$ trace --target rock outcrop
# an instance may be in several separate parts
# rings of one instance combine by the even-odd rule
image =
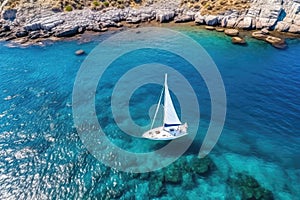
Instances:
[[[93,10],[86,8],[69,12],[59,12],[59,10],[43,8],[36,6],[26,7],[26,6],[16,9],[10,9],[2,11],[2,20],[0,20],[0,39],[5,40],[14,40],[14,38],[25,38],[29,39],[46,38],[51,36],[60,37],[70,37],[78,34],[82,34],[85,30],[90,31],[101,32],[105,31],[110,27],[121,27],[123,22],[130,24],[136,24],[155,20],[161,23],[172,21],[179,23],[194,21],[198,25],[207,25],[211,27],[219,26],[227,29],[225,33],[232,36],[236,36],[236,34],[228,33],[229,29],[240,29],[253,30],[251,29],[275,30],[283,32],[300,33],[300,0],[272,0],[268,1],[262,0],[253,0],[247,1],[247,5],[243,6],[239,6],[238,10],[227,7],[222,9],[223,11],[219,13],[201,13],[201,6],[200,4],[195,7],[180,7],[180,1],[175,0],[167,4],[163,1],[148,1],[145,5],[138,8],[127,7],[121,8],[108,7],[101,10]],[[264,34],[253,33],[255,38],[267,39]],[[215,30],[223,30],[219,28]]]

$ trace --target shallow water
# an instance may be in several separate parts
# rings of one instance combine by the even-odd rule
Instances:
[[[79,57],[74,55],[75,50],[80,49],[90,52],[101,41],[101,37],[93,42],[81,44],[75,41],[59,42],[42,47],[16,48],[8,48],[2,43],[0,47],[0,100],[0,181],[1,199],[27,199],[31,198],[38,199],[86,199],[96,197],[107,187],[106,194],[111,194],[115,191],[120,192],[119,198],[129,199],[136,195],[136,199],[149,198],[148,189],[149,180],[130,176],[106,167],[89,154],[80,139],[74,126],[72,115],[72,92],[76,74],[86,56]],[[300,150],[300,63],[299,59],[300,49],[300,40],[287,40],[289,48],[283,51],[276,49],[265,43],[247,38],[248,46],[232,45],[230,39],[221,33],[214,33],[194,28],[179,28],[181,32],[191,37],[204,47],[215,62],[222,76],[226,90],[227,100],[227,113],[225,126],[220,139],[210,155],[218,168],[207,178],[196,177],[194,189],[188,190],[188,199],[239,199],[238,194],[234,193],[225,182],[227,178],[238,172],[242,172],[251,175],[264,187],[272,191],[276,199],[295,199],[299,197],[300,164],[299,160]],[[150,61],[155,61],[174,67],[187,76],[194,73],[187,63],[178,57],[163,51],[142,50],[131,54],[126,58],[121,58],[111,66],[103,78],[106,85],[97,87],[96,106],[98,119],[104,126],[112,141],[121,147],[138,153],[160,148],[164,143],[136,139],[121,133],[112,118],[109,102],[114,83],[122,74],[124,69]],[[149,85],[138,89],[133,95],[130,104],[130,113],[137,124],[144,126],[150,123],[149,114],[143,110],[155,104],[160,93],[160,88],[156,85]],[[189,80],[195,87],[201,110],[201,119],[200,128],[195,140],[186,154],[197,154],[210,118],[210,98],[205,84],[201,78],[190,76]],[[166,190],[158,199],[180,198],[186,190],[180,185],[165,184]],[[145,97],[150,88],[153,96]],[[118,188],[112,186],[114,181],[118,182]],[[179,106],[175,99],[175,107]],[[129,58],[133,61],[128,63]]]

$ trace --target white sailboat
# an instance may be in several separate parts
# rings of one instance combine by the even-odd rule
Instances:
[[[179,138],[184,136],[188,134],[187,131],[187,123],[182,124],[182,123],[178,117],[171,98],[167,83],[167,74],[165,74],[165,80],[163,89],[157,106],[151,126],[150,130],[145,132],[142,136],[142,137],[153,140],[171,140]],[[154,123],[160,106],[163,94],[164,92],[164,112],[163,125],[159,127],[155,128],[153,128]]]

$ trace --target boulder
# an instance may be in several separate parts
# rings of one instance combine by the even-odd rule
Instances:
[[[75,26],[69,25],[70,26],[66,26],[62,27],[62,30],[60,30],[57,32],[56,32],[55,36],[58,37],[71,37],[77,34],[78,32],[79,26]]]
[[[215,27],[211,26],[205,26],[205,29],[213,31],[211,30],[215,30]]]
[[[7,32],[11,30],[11,27],[8,25],[3,25],[1,29],[0,28],[0,33],[5,32]]]
[[[265,40],[267,42],[271,44],[276,48],[281,49],[285,49],[287,46],[284,39],[279,38],[277,37],[271,36],[267,36]]]
[[[223,28],[216,28],[214,29],[218,32],[224,32],[225,29]]]
[[[156,20],[160,22],[161,23],[168,22],[172,20],[173,20],[174,16],[175,16],[175,12],[174,11],[166,10],[159,10],[158,12],[157,10],[156,16]]]
[[[41,35],[40,31],[32,31],[31,33],[30,31],[29,38],[32,39],[36,39],[40,37]]]
[[[281,21],[279,22],[278,22],[275,29],[281,32],[287,32],[289,29],[291,25],[292,24],[285,22]]]
[[[239,35],[239,31],[236,29],[227,29],[223,32],[227,35],[230,36],[235,36]]]
[[[187,15],[180,15],[182,16],[177,16],[174,20],[175,23],[182,23],[192,21],[194,20],[193,16]]]
[[[16,17],[17,11],[16,9],[7,9],[9,10],[5,10],[3,13],[3,19],[7,20],[14,21]]]
[[[239,23],[237,27],[240,28],[247,29],[251,29],[252,27],[252,21],[253,21],[252,17],[246,17],[248,16],[244,17],[244,19]]]
[[[210,15],[206,16],[205,17],[205,23],[210,26],[213,26],[218,25],[218,16]]]
[[[19,37],[24,37],[28,35],[28,32],[23,30],[19,30],[21,31],[17,31],[15,35],[16,37],[21,38]]]
[[[85,53],[85,51],[81,49],[79,51],[78,49],[75,53],[77,56],[82,55],[86,54]]]
[[[267,28],[263,28],[261,31],[262,34],[267,35],[269,34],[269,30]]]
[[[195,23],[198,24],[205,24],[205,17],[203,16],[199,13],[195,15]]]
[[[35,23],[26,24],[23,28],[25,29],[23,30],[30,31],[34,31],[42,29],[41,28],[41,22],[37,21],[39,22],[33,22]]]
[[[261,32],[263,31],[256,31],[251,34],[253,38],[255,38],[259,40],[264,40],[268,37],[266,35]]]
[[[300,26],[295,24],[292,24],[289,29],[289,32],[294,33],[300,33]]]
[[[235,44],[239,44],[243,45],[247,43],[246,42],[243,38],[237,36],[233,36],[235,37],[232,37],[232,43]]]
[[[127,23],[132,24],[137,24],[141,22],[141,18],[139,17],[128,17],[126,20]]]

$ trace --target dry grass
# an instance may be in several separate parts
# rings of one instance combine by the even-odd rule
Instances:
[[[209,14],[219,14],[231,9],[232,10],[244,10],[250,7],[250,0],[182,0],[181,4],[182,6],[186,6],[190,8],[195,7],[193,8],[199,9],[202,15]]]
[[[85,7],[89,7],[96,10],[100,10],[106,7],[112,7],[123,8],[128,7],[133,5],[137,5],[141,2],[138,0],[32,0],[9,0],[5,7],[6,9],[9,8],[30,7],[34,6],[36,7],[38,6],[52,8],[60,10],[66,10],[68,7],[68,11],[71,6],[73,10],[76,9],[82,9]]]

